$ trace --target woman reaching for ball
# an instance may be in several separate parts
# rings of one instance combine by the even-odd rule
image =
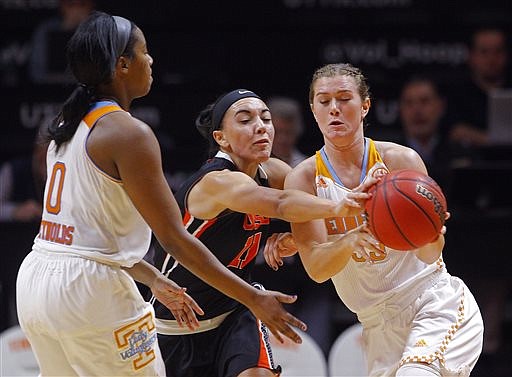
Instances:
[[[332,218],[292,224],[292,232],[305,268],[312,279],[320,283],[331,278],[338,294],[346,306],[356,314],[364,329],[363,336],[368,364],[368,374],[372,376],[468,376],[478,358],[482,348],[483,323],[477,304],[465,284],[459,279],[448,274],[442,258],[445,227],[434,241],[409,252],[398,251],[385,247],[374,240],[365,224],[362,209],[352,216]],[[313,156],[299,164],[286,178],[285,188],[298,189],[321,197],[339,201],[351,193],[365,191],[375,179],[395,170],[412,169],[427,175],[425,164],[414,150],[394,143],[374,141],[364,136],[364,122],[371,105],[369,89],[362,71],[348,64],[331,64],[318,69],[313,75],[309,95],[311,109],[323,136],[325,145]]]

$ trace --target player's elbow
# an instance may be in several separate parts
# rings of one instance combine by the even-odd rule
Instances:
[[[330,277],[330,276],[320,271],[315,271],[313,272],[308,272],[308,274],[312,280],[316,282],[317,283],[323,283],[331,278]]]
[[[322,283],[328,280],[331,276],[325,273],[325,269],[320,266],[315,265],[314,263],[310,264],[304,263],[304,266],[307,273],[310,278],[317,283]]]

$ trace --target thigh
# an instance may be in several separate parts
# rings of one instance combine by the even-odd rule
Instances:
[[[413,321],[410,335],[401,361],[401,365],[411,362],[431,363],[438,359],[444,372],[455,371],[467,375],[476,363],[482,348],[483,338],[483,322],[477,305],[470,291],[462,281],[454,276],[444,279],[423,294],[418,301],[417,313]]]
[[[103,273],[96,271],[95,277],[100,276],[99,282],[89,281],[87,285],[92,291],[97,299],[92,307],[84,308],[89,325],[75,328],[71,332],[59,331],[62,341],[67,344],[70,353],[68,357],[76,367],[80,375],[86,375],[161,376],[165,375],[165,369],[157,339],[154,311],[152,306],[143,300],[133,279],[124,270],[107,268]]]
[[[165,376],[165,368],[158,344],[152,308],[148,307],[146,312],[142,312],[137,316],[130,315],[124,323],[115,325],[111,328],[91,328],[81,333],[75,333],[69,336],[61,336],[61,342],[66,350],[67,358],[79,375]]]
[[[365,347],[366,356],[368,368],[368,375],[373,377],[378,376],[390,376],[394,375],[398,367],[399,361],[402,355],[409,330],[406,326],[402,326],[395,322],[400,322],[400,316],[382,322],[375,326],[368,328],[363,328],[363,340]]]
[[[237,376],[247,370],[254,368],[260,368],[277,374],[281,367],[275,366],[269,341],[269,331],[263,323],[254,317],[250,311],[245,307],[241,307],[226,318],[218,330],[218,349],[215,361],[218,376],[227,377]]]
[[[217,347],[215,343],[217,335],[216,334],[217,329],[195,334],[183,335],[166,335],[158,334],[159,345],[163,356],[168,377],[211,377],[216,375],[213,369],[216,351]]]
[[[49,335],[38,332],[31,331],[31,328],[23,328],[24,332],[31,345],[33,351],[39,366],[39,372],[41,376],[78,376],[77,373],[69,362],[66,353],[66,349],[62,346],[60,342]]]

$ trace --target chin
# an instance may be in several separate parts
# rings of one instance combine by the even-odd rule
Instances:
[[[258,161],[259,163],[263,162],[268,161],[271,156],[271,154],[270,153],[267,153],[260,155],[258,159]]]

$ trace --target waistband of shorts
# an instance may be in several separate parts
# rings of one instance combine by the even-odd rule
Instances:
[[[70,252],[51,251],[40,248],[32,248],[32,252],[46,257],[59,259],[64,258],[77,258],[92,261],[101,264],[109,266],[115,268],[122,268],[122,266],[116,263],[110,261],[97,259],[93,258],[89,258],[81,254],[77,254]]]
[[[199,326],[196,330],[191,330],[187,327],[179,327],[177,320],[171,320],[156,318],[155,322],[158,334],[169,335],[186,335],[199,333],[211,330],[219,327],[226,317],[230,315],[235,309],[227,312],[219,315],[210,319],[199,321]]]
[[[449,276],[445,271],[437,270],[429,276],[422,282],[406,292],[395,293],[383,302],[367,310],[357,313],[357,317],[359,321],[365,327],[371,327],[390,319],[397,315],[410,305],[426,290],[432,287],[444,277]]]

